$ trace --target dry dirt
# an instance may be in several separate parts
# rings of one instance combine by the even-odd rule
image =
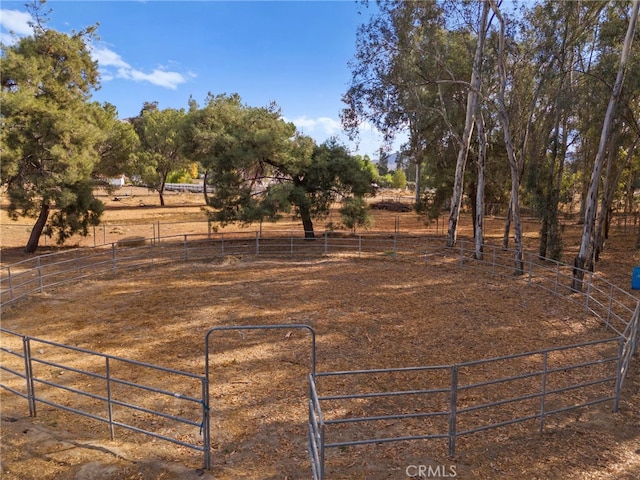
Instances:
[[[444,261],[432,264],[380,255],[373,258],[352,259],[332,257],[283,260],[227,258],[220,262],[178,264],[106,277],[36,295],[2,312],[2,327],[31,336],[199,374],[204,370],[203,346],[206,330],[217,325],[306,323],[318,332],[317,371],[327,371],[446,364],[528,351],[607,337],[607,332],[580,307],[511,280],[463,270]],[[203,471],[201,453],[119,429],[113,442],[104,424],[40,404],[37,417],[29,419],[26,401],[3,390],[0,395],[2,411],[1,475],[3,479],[294,479],[311,478],[306,448],[306,376],[309,371],[309,340],[300,330],[270,332],[228,332],[214,335],[211,341],[213,469]],[[549,418],[541,435],[536,421],[459,438],[456,457],[448,458],[446,440],[419,441],[329,450],[327,457],[327,479],[407,479],[407,467],[425,465],[461,479],[636,479],[640,471],[640,370],[636,359],[624,388],[619,413],[611,413],[611,402]],[[162,222],[163,235],[202,227],[184,223],[204,220],[197,195],[168,195],[169,206],[160,210],[156,197],[132,189],[129,195],[107,199],[106,223],[119,226],[114,236],[146,235],[149,223]],[[614,229],[598,270],[622,288],[628,288],[632,267],[640,263],[633,232]],[[393,230],[399,221],[400,231],[442,233],[442,222],[425,227],[412,213],[376,212],[375,230]],[[24,228],[11,230],[2,210],[2,265],[25,258],[19,247],[25,235]],[[343,406],[327,415],[363,414],[393,406],[375,403]],[[566,224],[566,262],[573,258],[579,226]],[[526,247],[537,250],[537,222],[525,223]],[[500,243],[502,219],[489,219],[488,242]],[[173,432],[186,441],[199,441],[198,428],[184,427]],[[324,383],[324,393],[343,388],[372,388],[364,379],[360,385]],[[429,382],[426,378],[409,377],[387,381],[393,387],[405,388],[403,382]],[[300,227],[290,218],[262,228],[287,229]],[[396,434],[409,427],[392,421],[383,428]],[[59,380],[61,372],[51,368],[41,371],[42,377]],[[171,390],[169,377],[150,379]],[[463,218],[462,236],[469,236],[468,218]],[[73,240],[80,245],[92,246],[92,238]],[[421,406],[406,403],[392,408],[416,409]]]

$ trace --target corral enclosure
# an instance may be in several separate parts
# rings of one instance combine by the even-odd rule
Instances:
[[[610,337],[601,323],[580,306],[512,279],[460,268],[456,260],[433,263],[403,259],[384,252],[372,258],[328,257],[279,259],[228,256],[221,261],[179,263],[88,280],[80,284],[45,292],[4,312],[2,326],[32,336],[200,374],[203,369],[202,344],[205,331],[216,325],[306,323],[318,333],[317,370],[326,371],[450,364]],[[327,454],[327,478],[405,478],[409,465],[455,465],[458,478],[626,478],[633,478],[638,468],[638,410],[638,377],[635,365],[623,393],[621,412],[612,415],[610,402],[548,419],[542,436],[535,421],[460,438],[456,458],[448,458],[445,439],[334,449]],[[211,341],[213,478],[310,478],[306,431],[309,342],[303,333],[287,330],[276,332],[227,332],[214,335]],[[59,431],[61,426],[74,437],[121,453],[120,458],[109,454],[99,461],[115,467],[119,478],[182,478],[167,468],[161,474],[132,466],[132,458],[155,458],[157,463],[176,462],[194,470],[201,467],[201,455],[118,429],[115,441],[110,443],[105,425],[45,407],[34,420]],[[79,469],[95,458],[95,450],[64,459],[18,435],[3,438],[3,466],[11,465],[7,478],[74,478]],[[324,394],[346,389],[407,388],[438,385],[437,377],[404,374],[394,378],[359,379],[363,384],[324,384]],[[415,404],[361,402],[337,407],[331,414],[351,416],[381,409],[418,409]],[[8,408],[14,417],[25,411],[23,401],[2,392],[3,418]],[[362,426],[375,434],[407,428],[402,423],[389,422],[383,426]],[[198,428],[176,432],[197,439]],[[602,358],[610,356],[615,347],[605,345]],[[51,369],[41,373],[59,379],[60,373]],[[32,455],[21,463],[21,455]]]

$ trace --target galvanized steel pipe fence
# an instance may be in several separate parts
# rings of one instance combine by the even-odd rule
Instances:
[[[524,422],[537,422],[541,433],[547,419],[557,414],[612,401],[613,410],[617,412],[622,386],[622,336],[607,339],[513,355],[449,365],[317,373],[309,376],[309,450],[314,480],[326,479],[326,462],[330,449],[405,441],[442,439],[448,443],[448,456],[455,456],[457,439],[476,433]],[[396,376],[405,387],[401,390],[376,390],[374,385],[384,376],[391,384]],[[363,411],[372,412],[365,416],[344,416],[343,412]],[[367,377],[367,381],[355,382],[354,377]],[[363,392],[363,384],[374,388]],[[579,361],[568,359],[577,354]],[[338,378],[333,384],[327,380]]]
[[[424,235],[382,234],[349,235],[327,232],[312,241],[292,232],[246,233],[209,233],[149,238],[137,246],[112,244],[90,249],[78,249],[35,257],[0,269],[1,306],[8,306],[25,297],[89,277],[126,273],[130,270],[184,261],[211,261],[229,256],[280,257],[336,255],[341,256],[395,256],[424,261],[425,265],[440,263],[459,264],[461,268],[487,271],[535,286],[584,306],[585,310],[598,317],[612,338],[581,344],[453,365],[392,369],[317,373],[309,378],[309,450],[314,478],[323,478],[326,448],[393,441],[440,438],[448,440],[449,452],[454,452],[456,438],[473,433],[530,420],[539,420],[541,428],[549,415],[608,401],[617,409],[621,390],[633,355],[637,351],[640,323],[637,297],[591,272],[585,272],[584,288],[580,291],[571,290],[572,270],[570,266],[525,253],[522,275],[514,275],[514,252],[490,245],[483,246],[483,259],[475,259],[474,243],[462,241],[454,248],[446,247],[441,239]],[[107,423],[112,431],[117,426],[152,436],[209,454],[208,431],[201,441],[182,441],[159,431],[151,431],[113,415],[113,406],[195,427],[208,424],[207,394],[197,395],[193,389],[182,393],[177,381],[175,391],[112,375],[113,362],[155,369],[201,382],[201,391],[207,391],[208,378],[41,340],[3,330],[1,353],[14,359],[14,365],[3,361],[1,370],[24,382],[24,389],[17,389],[3,381],[0,386],[28,400],[30,414],[36,415],[35,400]],[[383,391],[358,392],[358,388],[331,393],[326,379],[405,374],[411,372],[432,375],[414,388]],[[429,409],[418,414],[406,414],[387,404],[383,411],[365,417],[339,418],[333,417],[332,404],[346,401],[379,399],[428,398]],[[185,418],[111,397],[113,386],[142,389],[146,395],[163,395],[195,404],[191,411],[203,417]],[[367,433],[368,424],[389,421],[428,422],[427,434],[422,424],[415,434],[383,437]],[[33,353],[33,342],[46,346],[37,352],[61,351],[100,359],[102,371],[79,368],[56,358],[48,359]],[[478,424],[465,420],[473,417],[470,413],[505,407],[523,403],[526,415],[506,417],[498,422]],[[87,391],[67,383],[67,371],[103,385],[103,391]],[[45,388],[52,391],[61,390],[80,399],[80,405],[69,406],[55,396],[45,398],[39,394]],[[327,440],[327,436],[354,425],[358,426],[351,440]],[[491,365],[500,365],[494,378],[472,381],[474,369],[485,371]],[[562,352],[585,352],[578,363],[561,363]],[[558,399],[567,392],[578,393],[581,401],[565,405]],[[485,400],[477,404],[465,399],[467,392],[480,390]],[[38,368],[45,368],[66,372],[51,380]],[[91,402],[103,405],[106,413],[97,416]],[[5,345],[12,336],[22,342],[22,347]],[[575,381],[561,382],[568,372],[575,372]],[[505,376],[505,372],[516,370],[520,362],[527,367]],[[504,396],[505,384],[516,396]],[[469,383],[459,382],[461,370],[467,372],[464,377]]]
[[[115,426],[202,452],[210,452],[210,441],[202,433],[208,414],[206,399],[207,385],[206,376],[159,366],[19,334],[4,328],[0,328],[2,361],[0,370],[3,374],[0,387],[26,400],[30,416],[35,417],[39,403],[107,424],[111,440],[115,439]],[[152,374],[158,375],[162,378],[156,385],[151,382]]]

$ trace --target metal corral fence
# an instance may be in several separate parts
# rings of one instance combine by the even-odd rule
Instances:
[[[456,439],[473,433],[537,419],[542,429],[547,416],[612,400],[617,411],[621,389],[633,355],[637,351],[640,325],[637,297],[590,272],[585,272],[584,288],[577,292],[571,289],[572,267],[527,253],[523,260],[524,274],[514,276],[514,252],[486,244],[482,261],[475,258],[473,243],[462,241],[455,248],[444,247],[442,239],[421,235],[384,234],[350,235],[327,232],[313,240],[291,233],[210,233],[162,237],[40,256],[1,268],[2,307],[11,305],[20,298],[84,278],[181,261],[213,261],[229,256],[313,256],[328,255],[367,256],[392,255],[424,260],[426,264],[442,262],[458,263],[461,268],[481,269],[535,286],[585,306],[585,310],[598,317],[614,337],[598,341],[452,365],[337,372],[317,372],[309,377],[309,449],[314,479],[324,479],[326,450],[335,447],[434,438],[447,439],[451,455],[455,450]],[[3,330],[1,353],[14,358],[14,366],[3,361],[1,369],[25,383],[25,390],[0,385],[29,401],[30,413],[35,415],[35,400],[107,423],[150,435],[204,452],[207,465],[209,431],[203,433],[203,442],[184,440],[138,425],[132,419],[123,420],[122,409],[186,424],[190,427],[208,426],[207,388],[208,378],[32,338]],[[186,418],[113,397],[114,387],[143,389],[145,396],[161,395],[195,404],[198,418]],[[127,379],[113,373],[115,363],[161,370],[181,378],[200,382],[201,395],[194,393],[198,388],[185,391],[178,380],[174,389],[146,385],[139,378]],[[340,417],[336,404],[356,401],[368,414],[360,417]],[[72,375],[55,376],[55,370],[89,378],[103,390],[85,390],[71,383]],[[68,405],[55,398],[56,388],[79,397],[79,404]],[[371,390],[363,392],[358,379],[366,375]],[[484,421],[478,413],[489,411],[496,420]],[[95,367],[77,367],[89,363],[87,357],[98,359]],[[408,413],[406,399],[416,399],[416,405]],[[16,346],[7,346],[7,338],[18,338]],[[33,355],[34,341],[45,346]],[[79,359],[63,361],[71,353],[80,355]],[[60,352],[47,359],[42,356],[51,351]],[[45,386],[53,396],[42,395]],[[106,413],[96,414],[99,404]],[[113,406],[118,407],[118,417],[114,417]]]
[[[203,218],[202,220],[179,221],[159,221],[140,223],[129,222],[119,223],[114,221],[101,223],[90,228],[85,238],[77,234],[66,241],[66,244],[97,247],[111,244],[129,236],[136,235],[151,239],[161,239],[169,231],[190,234],[209,234],[216,230],[214,225]],[[438,217],[426,225],[418,219],[409,219],[402,217],[396,212],[380,210],[376,215],[386,219],[389,224],[393,220],[395,224],[394,228],[396,232],[408,232],[418,228],[420,232],[432,235],[447,235],[447,217]],[[613,213],[610,230],[628,234],[632,234],[637,232],[640,225],[640,213]],[[7,238],[15,238],[18,245],[25,245],[34,225],[10,222],[0,224],[0,229]],[[40,238],[41,246],[55,246],[55,241],[44,235]],[[401,201],[408,205],[413,197],[397,197],[393,196],[386,200]],[[537,223],[539,218],[532,216],[527,219]]]
[[[617,412],[622,384],[622,360],[623,338],[617,337],[573,345],[452,365],[332,372],[322,372],[309,377],[309,445],[313,479],[324,479],[327,450],[354,446],[416,440],[439,439],[448,441],[448,455],[455,456],[457,439],[474,433],[529,421],[537,421],[541,432],[547,418],[557,414],[609,401],[613,401],[613,409]],[[376,385],[402,384],[402,390],[376,390]],[[344,416],[344,412],[366,411],[367,416]],[[577,355],[580,361],[570,360]],[[355,377],[367,379],[357,381]],[[362,385],[368,385],[365,392]]]
[[[0,370],[3,374],[0,387],[27,400],[30,416],[36,417],[38,403],[107,423],[112,441],[115,437],[115,427],[119,427],[202,452],[210,452],[209,436],[202,436],[202,430],[208,415],[206,403],[207,384],[205,376],[163,367],[18,334],[0,327],[2,337]],[[150,379],[155,377],[162,378],[156,386]]]
[[[128,239],[95,248],[79,248],[35,257],[6,266],[0,267],[0,306],[5,306],[29,295],[94,276],[121,273],[131,269],[180,261],[212,261],[230,256],[262,256],[274,257],[283,256],[318,255],[415,254],[425,254],[428,237],[393,234],[369,235],[349,235],[327,232],[312,240],[306,239],[304,235],[291,232],[269,232],[268,236],[255,232],[234,233],[211,233],[135,239]]]

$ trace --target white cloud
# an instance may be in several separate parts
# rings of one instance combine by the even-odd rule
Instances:
[[[0,12],[0,25],[4,31],[0,33],[0,39],[4,45],[11,45],[15,43],[19,37],[31,35],[33,30],[30,24],[33,20],[30,14],[16,10],[10,10],[2,9]]]
[[[329,137],[339,134],[342,130],[341,123],[337,120],[327,117],[320,117],[315,119],[303,116],[288,121],[290,121],[295,124],[298,129],[311,136],[319,134],[323,134]]]
[[[187,82],[187,77],[184,75],[177,72],[173,72],[155,69],[150,73],[145,73],[141,71],[133,69],[119,69],[118,72],[121,77],[143,82],[145,81],[158,86],[175,90],[181,84]]]
[[[293,122],[303,134],[311,136],[318,143],[322,143],[331,137],[336,137],[350,149],[352,153],[364,155],[366,154],[373,158],[378,158],[379,152],[381,147],[385,147],[383,136],[371,123],[365,121],[360,124],[358,130],[358,135],[356,141],[350,141],[342,128],[340,121],[329,117],[324,117],[312,118],[306,115],[292,119],[285,118],[285,121]],[[399,150],[402,144],[407,141],[408,135],[404,132],[400,132],[388,150],[392,152]]]
[[[0,12],[0,25],[5,29],[21,36],[29,35],[34,32],[30,24],[34,20],[29,13],[16,10],[10,10],[2,9]]]
[[[121,56],[115,52],[103,46],[93,47],[91,49],[92,56],[94,60],[98,61],[100,67],[106,67],[110,66],[129,69],[131,66],[122,60]]]
[[[116,52],[104,46],[92,46],[91,50],[92,56],[98,63],[101,73],[101,80],[107,81],[118,78],[140,82],[148,82],[154,85],[174,90],[181,84],[186,82],[190,78],[196,77],[194,73],[183,74],[178,72],[165,70],[161,68],[156,68],[150,73],[146,73],[141,70],[135,69],[128,63]]]

